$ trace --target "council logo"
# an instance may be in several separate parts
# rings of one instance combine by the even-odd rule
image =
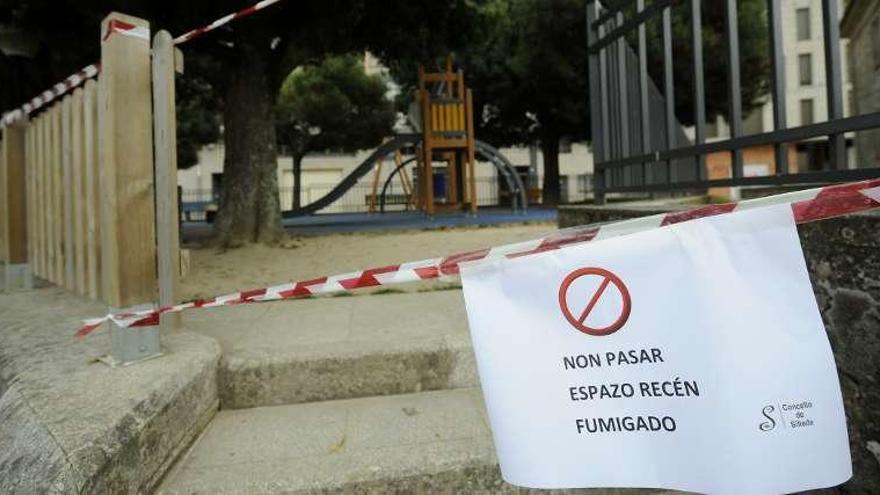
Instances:
[[[618,331],[628,320],[631,309],[631,297],[626,285],[617,275],[603,268],[587,267],[575,270],[566,276],[559,287],[558,300],[563,316],[578,331],[593,336],[606,336]]]

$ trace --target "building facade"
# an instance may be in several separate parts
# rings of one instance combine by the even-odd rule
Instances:
[[[365,150],[355,153],[315,153],[303,159],[301,181],[301,204],[306,205],[318,199],[327,193],[369,156],[372,150]],[[222,144],[211,144],[200,149],[198,163],[192,167],[178,172],[178,183],[182,190],[182,200],[184,204],[215,202],[222,185],[224,149]],[[565,203],[585,200],[592,186],[593,157],[590,148],[584,143],[563,143],[560,147],[559,165],[562,198]],[[383,162],[382,169],[366,175],[342,198],[321,213],[357,212],[369,210],[374,181],[378,179],[378,192],[396,165],[390,157]],[[533,198],[537,198],[543,176],[543,157],[540,150],[523,147],[501,148],[506,158],[528,179]],[[481,206],[505,205],[504,186],[492,165],[485,162],[478,162],[476,167],[478,202]],[[280,155],[278,161],[278,182],[282,210],[292,209],[293,178],[292,161],[290,156]],[[399,200],[402,186],[398,176],[389,185],[389,198],[393,196]],[[393,210],[405,209],[405,205],[398,201],[388,207]],[[413,166],[407,167],[411,179]]]
[[[866,114],[880,111],[880,0],[849,0],[841,24],[841,35],[849,38],[849,66],[852,83],[852,105],[854,114]],[[857,167],[875,167],[880,165],[880,128],[855,133],[854,143]]]
[[[785,74],[785,102],[788,127],[795,127],[829,120],[828,112],[824,44],[822,0],[781,0],[782,38]],[[791,172],[827,169],[830,157],[828,141],[824,136],[814,139],[788,144],[788,167]],[[743,172],[745,176],[757,176],[773,174],[777,170],[772,146],[762,146],[743,150]],[[774,131],[773,118],[774,103],[769,94],[764,97],[763,104],[746,116],[743,122],[743,133],[747,135]],[[840,42],[844,117],[853,115],[853,85],[850,79],[850,43],[842,33]],[[730,176],[730,157],[728,153],[717,153],[707,157],[708,174],[710,178],[725,178]],[[722,117],[709,124],[710,140],[725,139],[731,137],[729,127]],[[847,166],[853,168],[857,162],[852,133],[847,133]],[[719,195],[728,195],[736,197],[737,191],[724,188],[712,191]],[[838,0],[838,13],[842,17],[844,9],[844,0]]]

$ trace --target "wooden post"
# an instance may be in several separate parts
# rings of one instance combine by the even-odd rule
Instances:
[[[101,285],[100,222],[98,168],[98,146],[97,83],[93,80],[88,80],[84,86],[84,125],[83,129],[84,151],[84,187],[86,243],[86,262],[88,273],[88,296],[93,299],[98,299],[101,294]]]
[[[149,24],[145,20],[112,12],[103,20],[101,28],[101,70],[99,90],[99,135],[101,245],[104,300],[114,309],[151,303],[156,300],[157,292],[153,158],[151,82]],[[158,327],[136,328],[120,328],[111,324],[112,363],[128,363],[159,355]]]
[[[467,175],[469,187],[470,205],[470,213],[475,215],[477,210],[477,198],[475,168],[475,144],[472,93],[469,89],[466,92],[466,115],[467,141]]]
[[[423,162],[421,182],[423,191],[422,198],[425,213],[430,216],[434,216],[433,175],[433,161],[432,132],[433,130],[431,114],[431,106],[429,102],[429,94],[425,89],[421,89],[419,95],[422,107],[423,125],[423,134],[424,136],[422,149],[423,153]],[[422,71],[420,66],[420,80]]]
[[[2,153],[0,160],[0,199],[2,203],[0,209],[4,213],[2,239],[2,257],[6,264],[5,271],[6,289],[30,288],[30,271],[28,264],[26,189],[26,170],[25,166],[26,152],[25,131],[27,124],[20,122],[3,128]]]
[[[447,185],[446,183],[447,195],[446,202],[450,205],[457,205],[461,202],[459,201],[458,180],[458,170],[459,162],[457,159],[457,151],[450,151],[445,153],[446,162],[447,164],[446,169]]]
[[[156,33],[153,42],[153,58],[152,62],[154,121],[156,196],[156,231],[158,258],[159,304],[163,306],[176,304],[179,290],[180,264],[180,250],[177,176],[175,90],[175,54],[172,36],[165,30]],[[180,327],[180,313],[161,315],[161,325],[163,330],[169,330]]]

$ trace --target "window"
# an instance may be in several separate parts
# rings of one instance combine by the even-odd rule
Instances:
[[[587,193],[592,192],[593,180],[592,174],[577,174],[578,188],[578,192],[583,193]]]
[[[813,99],[801,99],[800,102],[800,107],[801,125],[805,125],[812,124],[814,121],[813,109],[814,111]]]
[[[800,8],[796,10],[797,33],[797,41],[809,40],[811,36],[810,16],[810,12],[809,8]]]
[[[799,77],[799,81],[801,85],[812,85],[812,58],[811,54],[800,54],[798,57]]]

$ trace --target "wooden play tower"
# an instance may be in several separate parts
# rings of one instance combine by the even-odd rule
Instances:
[[[427,73],[419,66],[419,87],[416,98],[421,115],[423,137],[418,168],[419,207],[428,215],[433,215],[437,209],[444,210],[463,209],[473,214],[477,211],[476,183],[474,171],[475,165],[475,146],[472,97],[470,89],[465,89],[463,71],[452,71],[452,57],[448,57],[445,72]],[[435,190],[435,175],[445,183]]]

